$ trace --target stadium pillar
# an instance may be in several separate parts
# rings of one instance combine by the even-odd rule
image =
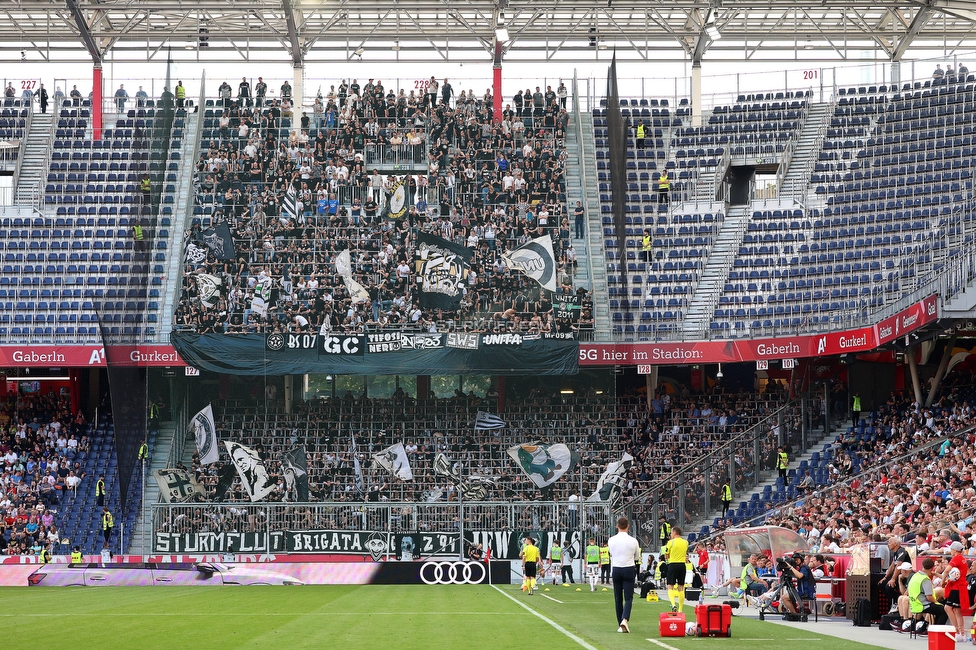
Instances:
[[[100,140],[102,135],[102,86],[103,82],[102,75],[102,68],[100,63],[96,63],[93,68],[92,97],[92,131],[94,140]]]
[[[933,379],[929,393],[926,399],[925,406],[927,408],[931,407],[935,396],[940,386],[949,364],[957,338],[957,333],[954,332],[948,341],[947,341],[943,356],[937,371]]]
[[[293,393],[295,388],[294,375],[286,375],[284,378],[284,408],[286,414],[291,414],[293,403]]]
[[[891,64],[890,83],[895,86],[899,85],[901,81],[900,66],[900,60],[892,60]]]
[[[492,89],[493,105],[493,122],[500,123],[502,118],[502,60],[503,44],[496,39],[495,44],[495,50],[493,66],[493,85]]]
[[[692,127],[700,127],[702,124],[702,95],[701,62],[693,62],[692,70],[691,89],[692,115]]]
[[[920,406],[922,403],[922,394],[916,359],[917,345],[912,345],[907,348],[906,352],[916,401]]]
[[[505,412],[506,391],[506,379],[504,375],[499,375],[494,378],[495,389],[498,394],[497,412],[500,415]],[[429,384],[429,376],[428,378],[428,386]]]
[[[294,113],[293,124],[300,123],[302,109],[304,104],[303,101],[304,96],[303,93],[304,68],[302,63],[295,63],[293,71],[293,105]]]

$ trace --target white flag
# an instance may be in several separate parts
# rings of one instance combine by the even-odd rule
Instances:
[[[352,276],[351,257],[351,252],[347,249],[337,256],[335,261],[336,271],[339,276],[344,278]]]
[[[398,443],[372,455],[374,467],[378,466],[390,472],[397,478],[404,481],[408,481],[413,479],[413,475],[403,443]]]
[[[205,493],[203,488],[189,472],[179,469],[169,468],[156,470],[152,473],[160,489],[160,493],[165,503],[180,503],[194,500],[196,497],[205,498]]]
[[[233,463],[237,470],[242,483],[252,502],[259,501],[272,492],[276,482],[269,478],[267,471],[256,450],[236,442],[224,441],[225,445]]]
[[[503,420],[497,415],[486,412],[478,411],[477,414],[474,428],[476,431],[498,429],[504,428],[506,425],[505,421]]]
[[[195,276],[199,300],[204,307],[211,308],[215,307],[220,298],[220,288],[223,282],[219,277],[208,274],[200,273]]]
[[[575,467],[579,459],[578,455],[566,445],[561,443],[553,445],[534,443],[513,446],[507,450],[508,455],[518,464],[529,479],[539,488],[544,488],[556,482],[561,477]]]
[[[370,296],[368,291],[359,283],[351,277],[347,277],[343,279],[348,292],[354,304],[355,303],[370,302]]]
[[[586,501],[596,501],[607,502],[613,505],[619,498],[627,480],[627,474],[633,462],[633,458],[629,453],[624,453],[621,460],[609,463],[606,469],[601,476],[595,492]]]
[[[539,283],[542,287],[550,291],[556,291],[556,264],[550,235],[545,235],[530,241],[513,251],[503,254],[503,258],[507,266],[513,270],[518,271]]]
[[[219,461],[219,450],[215,425],[211,405],[209,404],[195,415],[190,423],[190,428],[194,435],[200,461],[202,465],[210,464]]]

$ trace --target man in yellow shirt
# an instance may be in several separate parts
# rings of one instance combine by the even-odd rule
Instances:
[[[533,538],[526,538],[526,543],[519,555],[524,562],[524,574],[527,581],[528,595],[533,595],[536,584],[537,568],[540,557],[539,549],[535,546]]]
[[[672,605],[672,611],[679,612],[683,611],[684,597],[684,588],[688,546],[688,542],[681,537],[682,532],[679,527],[673,526],[671,532],[671,539],[665,546],[664,551],[668,564],[667,585],[669,601]]]

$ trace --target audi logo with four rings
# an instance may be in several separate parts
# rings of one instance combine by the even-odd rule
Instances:
[[[484,582],[487,576],[487,570],[483,564],[476,562],[450,561],[429,561],[422,565],[420,571],[420,578],[426,585],[473,584],[480,584]]]

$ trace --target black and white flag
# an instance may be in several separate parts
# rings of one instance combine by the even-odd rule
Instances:
[[[200,231],[195,237],[196,241],[200,244],[204,245],[220,261],[231,261],[235,259],[236,255],[233,239],[228,224],[222,222],[208,229]]]
[[[174,468],[156,470],[152,473],[159,487],[160,494],[166,503],[181,503],[204,498],[205,494],[203,488],[188,471]]]
[[[274,490],[275,483],[270,477],[257,451],[249,447],[235,442],[223,441],[241,480],[243,486],[251,501],[255,502],[264,498]]]
[[[502,257],[509,268],[522,273],[537,282],[544,288],[550,291],[556,292],[556,261],[554,256],[551,236],[547,234],[532,240],[510,252],[503,253]]]
[[[350,251],[347,249],[338,255],[335,262],[337,274],[342,278],[353,303],[370,302],[370,296],[368,291],[358,282],[353,277]]]
[[[301,503],[307,502],[309,497],[309,484],[307,468],[307,455],[305,446],[301,445],[282,452],[279,457],[288,495],[294,493],[297,501]]]
[[[474,427],[475,431],[491,430],[504,428],[507,424],[499,416],[488,412],[478,411],[477,414]]]
[[[633,464],[633,458],[629,453],[624,453],[621,460],[609,463],[599,480],[596,490],[587,500],[605,502],[613,505],[619,500],[621,493],[627,482],[627,474]]]
[[[220,290],[222,282],[219,277],[203,273],[199,273],[194,276],[197,287],[198,298],[202,306],[212,308],[216,306],[220,298],[221,294]]]
[[[300,216],[298,208],[298,197],[293,185],[289,185],[287,192],[283,195],[281,203],[281,210],[282,214],[294,219],[297,222]]]
[[[190,422],[190,428],[193,433],[198,452],[199,460],[202,465],[210,464],[219,461],[219,450],[216,429],[211,405],[209,404],[196,414]]]
[[[260,316],[266,316],[269,308],[273,306],[272,299],[272,292],[275,282],[273,278],[269,277],[259,278],[254,288],[254,293],[251,306],[251,309]]]
[[[390,472],[397,478],[403,481],[408,481],[413,480],[413,475],[403,443],[398,443],[372,455],[374,467],[380,467]]]
[[[458,309],[460,303],[465,294],[467,278],[473,251],[466,247],[436,236],[419,232],[415,254],[415,267],[419,292],[419,300],[421,309],[438,309],[453,310]]]
[[[361,494],[365,493],[365,483],[360,462],[358,456],[354,434],[351,431],[351,452],[353,460],[355,485],[357,489]]]
[[[480,475],[470,475],[466,481],[462,478],[460,464],[453,463],[443,453],[439,453],[435,456],[433,469],[435,474],[447,478],[460,492],[465,499],[476,501],[481,501],[486,499],[490,489],[494,487],[496,482],[493,478]]]
[[[206,246],[200,245],[192,241],[187,243],[185,254],[185,265],[188,267],[194,267],[205,263],[207,258],[207,250]]]

